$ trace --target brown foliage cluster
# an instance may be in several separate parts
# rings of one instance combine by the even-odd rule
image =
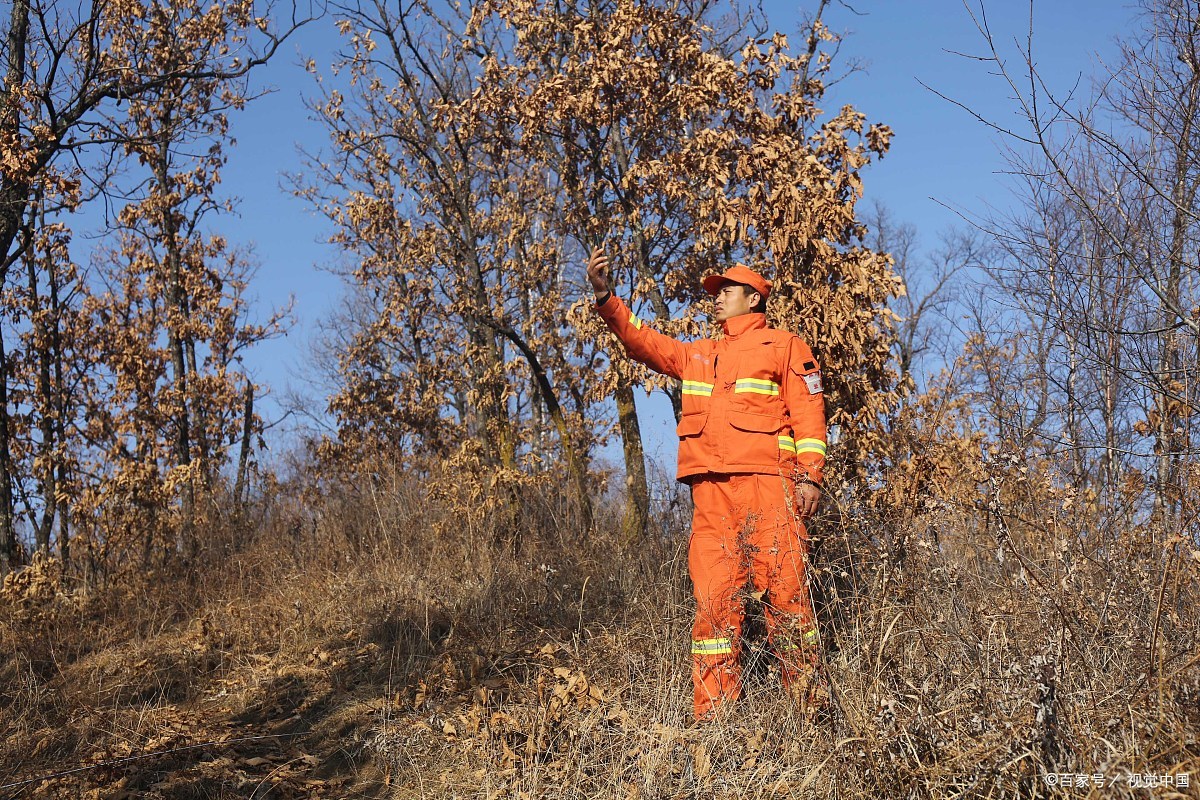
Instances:
[[[340,435],[328,452],[359,454],[384,436],[411,450],[445,454],[468,442],[492,465],[535,472],[557,461],[567,467],[582,499],[590,452],[608,433],[593,421],[612,398],[632,409],[631,385],[665,389],[678,404],[678,388],[624,358],[593,313],[579,276],[584,252],[598,244],[611,248],[631,306],[665,332],[686,337],[708,335],[700,277],[740,260],[772,277],[779,286],[768,308],[774,324],[800,333],[817,347],[829,375],[830,420],[844,431],[839,464],[848,479],[861,479],[878,421],[896,401],[890,358],[892,323],[885,301],[903,290],[886,255],[866,249],[854,206],[862,193],[860,170],[888,149],[891,131],[848,106],[830,114],[819,108],[832,58],[820,48],[837,38],[817,18],[800,53],[781,35],[763,36],[740,11],[720,18],[705,5],[617,0],[580,7],[526,0],[482,3],[438,17],[424,5],[394,12],[365,4],[346,9],[340,24],[347,46],[340,68],[350,77],[333,87],[322,74],[323,97],[313,108],[330,130],[334,149],[312,162],[316,176],[300,187],[337,226],[335,238],[354,259],[349,281],[358,299],[339,322],[334,411]],[[638,432],[621,419],[628,472],[642,456]]]

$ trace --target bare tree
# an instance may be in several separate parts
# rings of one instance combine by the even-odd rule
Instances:
[[[1121,43],[1119,63],[1099,77],[1094,92],[1082,102],[1072,93],[1056,95],[1038,71],[1033,51],[1033,23],[1010,60],[990,27],[984,5],[971,14],[988,48],[987,58],[1013,95],[1024,124],[1020,129],[974,116],[1009,138],[1012,167],[1023,180],[1027,214],[986,222],[1008,253],[1008,270],[995,274],[997,286],[1026,320],[1037,317],[1046,364],[1037,384],[1046,387],[1038,423],[1055,423],[1043,432],[1047,446],[1076,453],[1071,470],[1078,477],[1089,471],[1111,485],[1123,466],[1146,473],[1155,517],[1167,525],[1186,518],[1185,464],[1195,457],[1194,424],[1200,405],[1196,357],[1200,325],[1197,259],[1200,242],[1197,197],[1200,180],[1200,5],[1190,0],[1144,0],[1139,4],[1141,28]],[[1151,440],[1148,448],[1137,448],[1129,429],[1141,431]]]
[[[947,365],[962,347],[964,335],[955,316],[962,308],[961,291],[971,270],[983,267],[988,259],[990,246],[985,235],[979,230],[966,227],[956,227],[945,230],[938,236],[938,244],[931,250],[922,247],[918,230],[912,224],[898,221],[886,206],[877,200],[863,219],[869,231],[868,242],[873,250],[891,255],[894,263],[893,269],[903,282],[905,292],[888,303],[896,315],[896,358],[900,380],[920,391],[928,375]]]

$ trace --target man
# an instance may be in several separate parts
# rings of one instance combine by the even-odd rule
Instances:
[[[742,589],[750,582],[763,601],[769,641],[780,662],[784,686],[804,706],[816,701],[817,631],[806,578],[807,534],[803,523],[818,507],[826,446],[824,405],[820,369],[808,345],[796,335],[767,327],[764,311],[772,283],[742,264],[704,279],[703,288],[715,298],[716,318],[724,337],[684,343],[650,329],[610,292],[606,275],[608,261],[600,248],[593,251],[586,270],[599,314],[623,343],[631,357],[682,382],[682,416],[677,429],[680,442],[677,479],[690,485],[695,508],[688,561],[697,607],[692,636],[694,708],[698,720],[712,716],[720,706],[737,698],[741,689],[740,640],[744,613]]]

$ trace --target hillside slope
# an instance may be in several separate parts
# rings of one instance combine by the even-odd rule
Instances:
[[[42,561],[6,582],[0,626],[0,798],[440,798],[875,797],[1148,796],[1137,786],[1155,775],[1154,796],[1196,796],[1200,782],[1200,678],[1194,572],[1165,573],[1160,560],[1138,565],[1126,553],[1077,559],[1068,575],[1030,551],[1020,569],[987,563],[984,546],[971,559],[913,527],[904,562],[831,519],[824,522],[819,587],[834,705],[816,717],[803,716],[778,696],[778,675],[759,641],[751,643],[745,700],[715,724],[691,728],[687,644],[691,619],[686,564],[686,507],[671,506],[645,542],[623,545],[615,530],[578,531],[561,497],[533,492],[513,514],[479,518],[438,504],[420,484],[399,482],[385,491],[347,492],[323,499],[319,508],[281,505],[255,524],[228,527],[227,552],[196,567],[134,572],[88,590],[64,587],[54,563]],[[1154,590],[1169,577],[1173,601],[1164,604]],[[1060,789],[1061,773],[1089,788]]]

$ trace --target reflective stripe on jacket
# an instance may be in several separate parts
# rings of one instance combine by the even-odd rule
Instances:
[[[819,367],[808,345],[795,334],[766,327],[765,314],[752,313],[732,318],[723,324],[724,337],[716,341],[706,339],[684,343],[655,331],[631,313],[620,299],[613,294],[597,309],[611,330],[621,339],[631,357],[660,373],[682,380],[682,416],[677,428],[680,443],[677,476],[680,481],[705,473],[794,473],[819,483],[822,478],[826,447],[824,402]]]

